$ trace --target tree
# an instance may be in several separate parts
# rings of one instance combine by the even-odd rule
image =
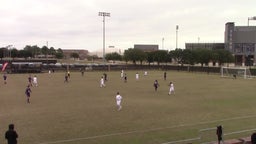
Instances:
[[[197,59],[197,53],[193,50],[188,49],[184,49],[182,53],[183,53],[182,56],[182,62],[183,64],[187,64],[194,65],[196,63]]]
[[[198,55],[196,56],[198,56],[197,61],[197,62],[201,64],[202,67],[204,65],[202,64],[208,65],[209,61],[210,63],[211,58],[211,54],[212,50],[206,49],[197,49],[195,50]]]
[[[41,48],[36,45],[32,46],[33,53],[32,51],[33,55],[33,56],[41,54]]]
[[[4,56],[4,52],[6,48],[0,48],[0,58],[2,59]]]
[[[182,60],[183,56],[182,57],[183,52],[182,54],[183,50],[181,49],[176,49],[172,51],[170,51],[170,55],[174,60],[180,64],[182,64]]]
[[[42,54],[47,55],[49,54],[49,48],[47,46],[43,46],[41,49]]]
[[[222,64],[226,63],[234,62],[234,57],[230,51],[224,50],[217,50],[215,51],[217,55],[217,60],[219,63],[219,65],[224,65]]]
[[[134,65],[135,64],[136,66],[136,61],[140,61],[142,65],[142,61],[146,59],[146,55],[143,51],[139,49],[134,49],[130,48],[127,50],[125,50],[124,55],[124,59],[127,63],[127,61],[132,61]]]
[[[168,51],[164,50],[157,50],[159,51],[155,51],[154,54],[154,59],[157,63],[158,65],[162,62],[166,62],[166,64],[169,60],[168,53]]]
[[[112,53],[110,53],[106,54],[105,58],[107,59],[105,60],[122,60],[122,56],[116,52]]]
[[[79,58],[79,54],[74,52],[75,53],[71,53],[70,56],[70,57],[75,58],[73,59]]]
[[[26,59],[26,58],[31,57],[32,57],[32,52],[30,51],[24,50],[20,50],[19,53],[19,57],[22,57]]]
[[[55,55],[56,53],[56,51],[52,46],[49,50],[49,54],[51,55]]]
[[[146,59],[149,65],[150,65],[150,63],[154,62],[154,52],[148,52],[144,53],[146,54]]]
[[[64,56],[63,52],[61,48],[57,49],[57,50],[55,54],[55,57],[58,59],[62,59]]]
[[[40,53],[40,48],[35,45],[34,46],[26,45],[23,50],[28,51],[26,52],[31,53],[31,57],[35,57],[35,55],[39,54],[37,52],[39,51]],[[23,53],[23,52],[22,51],[22,53]]]
[[[12,58],[18,57],[19,51],[15,48],[13,49],[11,49],[10,52]]]

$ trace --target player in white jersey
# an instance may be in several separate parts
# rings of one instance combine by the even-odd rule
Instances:
[[[173,93],[174,95],[174,85],[171,81],[169,85],[170,87],[168,95],[172,94]]]
[[[137,72],[135,78],[136,76],[136,80],[139,80],[139,74]]]
[[[33,85],[37,87],[38,86],[38,82],[36,74],[33,78]]]
[[[104,79],[105,78],[101,77],[100,82],[100,87],[105,87],[105,84]]]
[[[124,70],[121,70],[121,80],[124,76]]]
[[[122,99],[122,97],[119,93],[118,91],[116,97],[116,102],[118,109],[118,111],[122,109],[121,103]]]

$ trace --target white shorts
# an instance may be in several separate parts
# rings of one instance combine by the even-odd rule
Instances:
[[[116,101],[118,107],[119,106],[121,105],[121,101]]]

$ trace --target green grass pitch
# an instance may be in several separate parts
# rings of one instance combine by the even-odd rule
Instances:
[[[9,74],[6,86],[1,78],[0,83],[0,143],[5,143],[4,134],[10,123],[14,123],[17,131],[19,135],[18,142],[22,144],[116,144],[161,144],[174,141],[199,137],[199,129],[213,128],[221,124],[224,128],[224,133],[229,133],[256,128],[256,79],[246,79],[240,78],[236,79],[222,78],[218,74],[210,75],[203,73],[192,73],[172,71],[167,71],[167,81],[162,80],[164,71],[148,71],[148,76],[143,76],[144,71],[130,71],[126,71],[128,78],[128,82],[124,83],[120,78],[120,71],[114,71],[112,72],[106,72],[108,76],[108,80],[105,88],[99,88],[99,82],[103,72],[86,72],[83,78],[79,72],[71,72],[71,78],[69,83],[64,83],[64,73],[59,72],[50,74],[47,73],[37,74],[39,87],[32,87],[31,104],[26,103],[25,89],[28,82],[28,74]],[[122,103],[123,107],[121,111],[117,111],[115,96],[118,90],[123,98]],[[251,132],[234,135],[229,135],[223,137],[225,139],[250,136]],[[170,80],[174,83],[175,91],[175,95],[168,95]],[[154,91],[153,83],[156,78],[159,82],[160,86],[157,92]],[[136,72],[140,73],[140,79],[136,82],[135,75]],[[211,139],[216,140],[215,135],[211,135]]]

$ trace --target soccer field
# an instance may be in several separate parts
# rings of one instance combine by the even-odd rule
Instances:
[[[192,73],[172,71],[167,71],[167,80],[162,79],[164,71],[148,71],[148,76],[143,76],[144,71],[126,71],[128,79],[127,83],[121,80],[119,71],[107,72],[108,80],[105,88],[100,88],[100,78],[104,72],[86,72],[84,76],[77,72],[71,72],[70,83],[64,83],[64,73],[59,72],[50,74],[47,73],[37,74],[39,87],[32,87],[31,100],[30,104],[26,103],[25,89],[28,83],[28,78],[29,74],[9,74],[6,86],[1,78],[0,87],[0,136],[1,134],[0,143],[5,143],[4,134],[10,123],[14,123],[19,136],[18,143],[23,144],[135,144],[162,144],[175,141],[196,138],[203,134],[199,132],[200,130],[214,128],[218,125],[224,126],[224,139],[250,136],[251,130],[256,128],[256,100],[255,93],[256,79],[246,79],[240,78],[236,79],[220,78],[220,75],[208,75],[204,73]],[[195,143],[200,143],[204,141],[211,141],[216,139],[214,130],[205,132],[208,138],[192,142]],[[122,110],[117,112],[115,97],[118,91],[122,97]],[[175,91],[175,95],[168,95],[170,80],[174,83]],[[158,91],[155,91],[153,85],[154,80],[158,80],[160,85]],[[136,72],[140,73],[140,79],[136,81],[135,76]],[[249,132],[238,133],[245,130]],[[236,134],[231,134],[234,132],[239,132]]]

